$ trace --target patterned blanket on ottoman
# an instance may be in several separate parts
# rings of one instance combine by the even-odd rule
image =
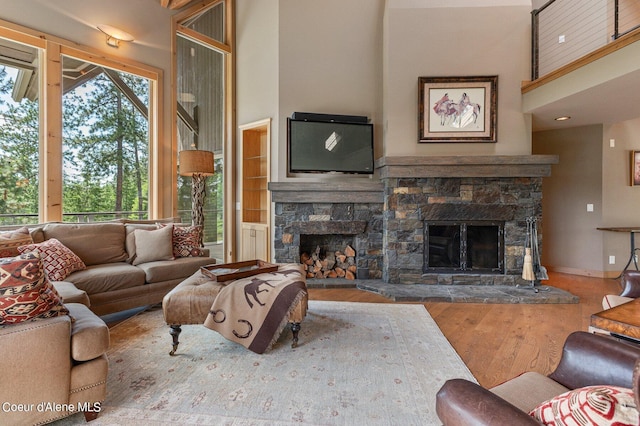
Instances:
[[[306,295],[306,285],[302,265],[296,264],[281,264],[277,271],[259,274],[229,282],[218,294],[204,323],[205,327],[216,331],[226,338],[243,346],[256,353],[261,354],[268,350],[279,337],[283,329],[287,324],[290,313]]]

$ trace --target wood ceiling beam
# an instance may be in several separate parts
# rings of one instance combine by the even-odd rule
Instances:
[[[160,0],[160,3],[162,7],[168,8],[174,10],[179,9],[185,6],[191,2],[193,0]]]

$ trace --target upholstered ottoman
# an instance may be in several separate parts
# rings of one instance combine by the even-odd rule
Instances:
[[[214,323],[219,321],[215,318],[220,318],[220,312],[212,312],[212,307],[223,288],[237,284],[245,284],[242,280],[219,282],[215,281],[198,271],[180,283],[164,297],[162,304],[163,313],[165,322],[171,327],[169,332],[172,337],[173,345],[170,355],[174,355],[179,345],[179,337],[182,325],[203,325],[208,318],[212,316]],[[291,273],[292,269],[300,270],[300,278],[305,290],[302,295],[289,312],[287,320],[293,334],[292,347],[296,348],[298,341],[298,334],[301,327],[300,324],[306,315],[308,300],[306,289],[306,279],[302,269],[302,265],[287,264],[278,266],[281,273]],[[250,282],[244,287],[254,287],[254,292],[253,296],[259,295],[262,299],[262,293],[268,292],[278,280],[278,270],[261,281],[264,285],[256,287],[252,277],[244,278]],[[245,304],[253,305],[260,304],[259,299],[249,299],[246,288],[244,296],[236,298],[238,305]],[[262,274],[255,277],[266,275]]]

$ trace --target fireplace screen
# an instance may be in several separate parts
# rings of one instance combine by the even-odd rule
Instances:
[[[504,222],[487,222],[483,221],[461,222],[455,222],[428,222],[425,226],[425,253],[424,272],[458,272],[481,273],[498,273],[503,272],[504,258]]]

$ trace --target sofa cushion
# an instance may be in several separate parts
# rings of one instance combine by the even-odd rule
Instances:
[[[62,303],[61,299],[45,274],[43,264],[37,252],[30,252],[14,257],[0,259],[0,326],[19,323],[27,321],[49,318],[68,314],[68,310]]]
[[[529,413],[534,418],[546,425],[557,426],[586,424],[585,421],[593,425],[638,425],[639,415],[635,403],[632,389],[610,386],[589,386],[569,391],[557,396],[541,404]]]
[[[561,385],[544,375],[536,372],[526,372],[510,380],[490,389],[490,391],[507,401],[521,410],[527,413],[544,401],[569,390],[569,389]]]
[[[76,254],[57,239],[53,238],[40,243],[29,244],[18,248],[21,253],[31,252],[31,251],[39,253],[43,263],[45,271],[51,281],[63,281],[67,276],[73,272],[85,269],[86,265]]]
[[[24,245],[34,243],[27,227],[23,227],[16,230],[9,231],[0,233],[0,257],[14,257],[19,255],[18,247]]]
[[[136,255],[135,236],[134,231],[137,229],[149,230],[153,230],[158,229],[157,224],[125,224],[125,246],[127,253],[128,257],[126,261],[131,264]]]
[[[78,289],[83,290],[89,295],[121,289],[145,285],[145,274],[143,270],[124,262],[118,263],[109,263],[101,265],[93,265],[84,270],[73,273],[65,280],[72,282]]]
[[[75,320],[72,325],[71,338],[71,355],[74,360],[79,361],[87,361],[98,357],[107,352],[110,342],[108,328],[104,321],[92,312],[84,304],[70,303],[66,305],[71,315]]]
[[[124,225],[120,223],[93,223],[85,224],[63,223],[51,223],[44,226],[43,232],[46,239],[56,238],[69,248],[80,257],[87,266],[108,263],[121,262],[127,259],[127,254],[125,250],[125,234]]]
[[[133,265],[154,261],[165,260],[174,260],[172,244],[172,226],[153,230],[146,230],[138,229],[134,230],[135,248],[136,254],[132,262]]]
[[[137,267],[144,271],[146,283],[153,283],[183,278],[187,277],[198,271],[201,266],[215,263],[215,259],[204,257],[186,257],[168,261],[156,261],[141,264]]]

